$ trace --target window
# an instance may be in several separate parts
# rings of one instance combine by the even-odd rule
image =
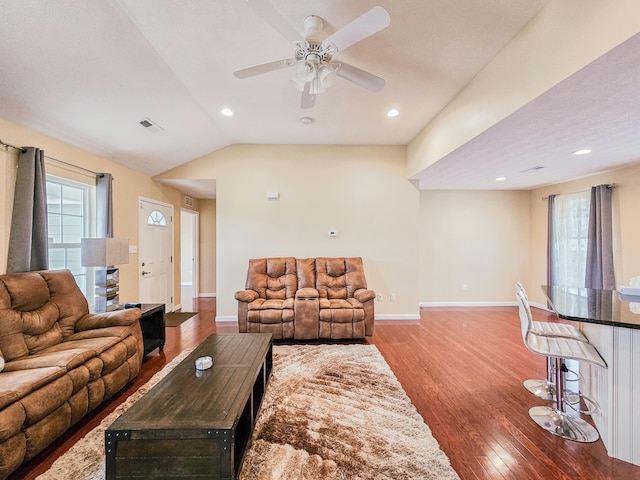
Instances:
[[[94,209],[95,187],[91,185],[76,182],[47,174],[48,241],[49,257],[49,269],[69,269],[73,274],[80,288],[87,298],[93,298],[89,294],[88,288],[94,284],[93,277],[93,269],[81,267],[81,238],[90,237],[94,227],[95,207]]]
[[[586,270],[588,230],[590,209],[590,190],[566,195],[558,195],[554,200],[553,237],[553,277],[557,285],[569,287],[584,287]]]
[[[149,215],[147,219],[147,223],[148,225],[159,226],[167,226],[167,222],[165,216],[159,211],[157,210],[153,210]]]

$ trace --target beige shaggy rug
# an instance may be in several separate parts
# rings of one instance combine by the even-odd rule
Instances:
[[[275,345],[274,350],[274,368],[257,421],[250,449],[246,455],[240,476],[240,480],[349,479],[419,479],[452,480],[459,479],[443,452],[376,347],[371,345]],[[37,479],[42,480],[69,478],[76,480],[104,480],[104,430],[141,395],[136,392],[94,430],[81,440],[66,454],[56,461],[50,470]],[[173,367],[169,365],[140,389],[146,391]]]

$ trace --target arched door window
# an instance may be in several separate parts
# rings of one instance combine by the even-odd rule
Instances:
[[[167,226],[167,222],[165,217],[162,212],[161,212],[157,210],[153,210],[149,215],[147,219],[147,223],[148,225],[157,226],[161,226],[165,227]]]

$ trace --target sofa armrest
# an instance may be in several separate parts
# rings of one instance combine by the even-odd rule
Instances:
[[[376,297],[375,291],[371,290],[363,289],[359,289],[354,292],[354,295],[355,299],[362,303],[364,303],[368,301],[372,300]]]
[[[128,326],[133,325],[140,320],[141,310],[137,308],[128,309],[118,310],[102,313],[96,313],[84,315],[75,325],[75,331],[78,332],[114,326]]]
[[[314,299],[319,297],[319,291],[314,288],[302,288],[296,291],[295,299]]]
[[[259,297],[259,295],[256,291],[252,290],[245,290],[241,291],[237,291],[235,294],[235,299],[241,302],[244,302],[249,303],[255,300]]]

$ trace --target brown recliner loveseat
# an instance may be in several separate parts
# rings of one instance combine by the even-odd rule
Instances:
[[[245,290],[236,292],[235,297],[238,302],[238,313],[239,331],[243,333],[271,333],[275,339],[296,339],[301,340],[324,339],[355,339],[373,335],[374,323],[374,306],[375,292],[367,288],[362,259],[358,257],[336,258],[325,257],[301,259],[290,257],[250,259]]]
[[[122,310],[100,314],[90,314],[87,302],[69,270],[18,273],[0,276],[0,479],[4,479],[22,463],[36,455],[89,412],[113,395],[138,374],[144,351],[139,309]]]

